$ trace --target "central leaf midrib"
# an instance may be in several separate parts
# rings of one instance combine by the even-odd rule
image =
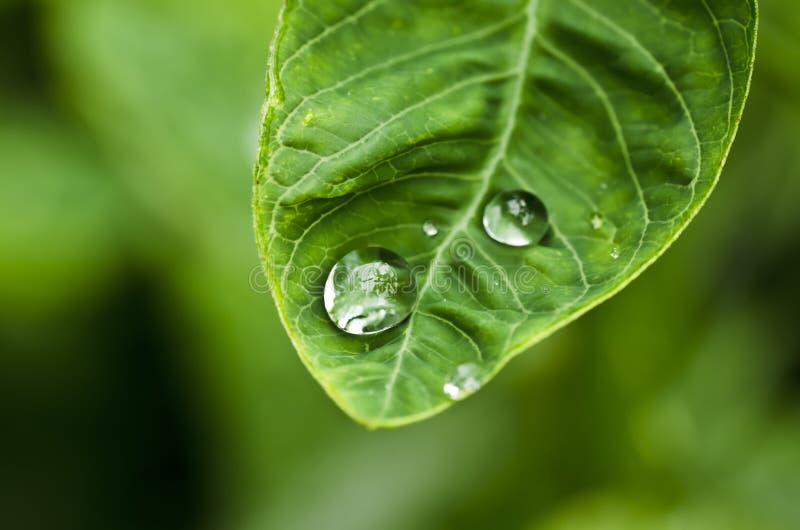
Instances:
[[[450,245],[458,234],[464,230],[475,216],[490,187],[491,181],[500,164],[506,156],[510,142],[517,125],[517,117],[522,101],[523,90],[527,79],[527,72],[536,32],[536,12],[540,0],[528,0],[526,7],[527,20],[521,46],[521,50],[516,69],[516,79],[509,108],[507,124],[504,128],[494,155],[489,159],[482,173],[481,186],[459,222],[451,228],[432,259],[423,284],[418,294],[416,305],[403,336],[403,340],[395,357],[395,366],[386,387],[386,394],[380,415],[382,419],[386,416],[401,367],[411,337],[417,309],[431,284],[432,274],[443,253]]]

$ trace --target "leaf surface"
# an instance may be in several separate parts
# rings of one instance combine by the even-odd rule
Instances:
[[[255,178],[255,221],[259,247],[281,317],[304,363],[338,405],[356,420],[370,427],[398,426],[428,417],[452,404],[444,389],[460,366],[470,365],[484,384],[514,356],[618,292],[664,252],[696,214],[716,184],[740,119],[752,72],[757,16],[755,0],[407,0],[286,0],[272,48],[268,91]],[[328,270],[349,251],[375,244],[404,256],[414,268],[418,289],[417,305],[410,318],[397,328],[372,337],[341,333],[326,315],[322,294]],[[497,192],[524,188],[542,199],[549,212],[550,230],[539,245],[514,249],[491,240],[482,227],[482,209]],[[432,221],[440,232],[431,238],[422,227]]]

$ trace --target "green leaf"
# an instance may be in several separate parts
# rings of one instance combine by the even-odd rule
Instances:
[[[664,252],[696,214],[715,186],[741,117],[753,64],[757,12],[755,0],[473,0],[371,0],[286,0],[272,49],[267,101],[255,179],[255,223],[260,250],[281,317],[304,363],[334,400],[356,420],[370,427],[400,426],[430,416],[452,404],[443,389],[459,366],[470,363],[485,383],[513,357],[621,290]],[[398,328],[373,336],[352,336],[339,331],[326,315],[321,292],[329,270],[346,252],[369,245],[383,246],[407,258],[417,273],[418,299],[413,315]],[[482,208],[496,192],[524,188],[540,197],[550,213],[550,230],[539,245],[515,249],[495,242],[482,229]],[[436,237],[427,236],[422,226],[430,219],[440,230]]]

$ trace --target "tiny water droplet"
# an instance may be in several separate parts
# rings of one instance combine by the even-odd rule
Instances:
[[[275,93],[269,98],[268,102],[268,106],[272,109],[274,109],[280,107],[283,103],[283,97],[279,93]]]
[[[416,300],[417,291],[410,267],[406,260],[391,251],[377,247],[366,247],[349,253],[339,260],[329,273],[324,292],[324,304],[329,317],[342,330],[353,335],[366,335],[378,333],[392,328],[403,322],[410,314]]]
[[[590,217],[589,222],[593,230],[599,230],[603,227],[604,223],[604,219],[598,212],[594,212]]]
[[[443,387],[444,392],[451,400],[461,400],[473,394],[481,388],[481,383],[480,378],[481,374],[481,370],[478,365],[471,363],[466,363],[458,366]]]
[[[548,229],[548,213],[546,207],[539,198],[528,192],[520,190],[500,192],[493,197],[485,207],[483,219],[483,226],[490,237],[496,241],[510,246],[521,247],[533,245],[541,241]]]
[[[306,114],[303,119],[303,124],[307,126],[308,125],[315,119],[315,114],[313,110],[309,110]]]
[[[621,251],[618,247],[614,247],[611,252],[610,254],[611,258],[615,260],[619,259],[621,255]]]
[[[435,225],[433,221],[427,220],[423,225],[423,230],[426,235],[430,237],[436,237],[439,233],[439,228]]]
[[[602,182],[600,185],[600,188],[603,190],[607,190],[608,188],[608,184],[606,182]]]

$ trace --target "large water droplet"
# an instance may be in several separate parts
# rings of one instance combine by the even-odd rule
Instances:
[[[528,192],[519,190],[498,193],[495,197],[494,196],[484,209],[483,224],[485,229],[491,238],[506,245],[517,247],[522,247],[536,244],[543,238],[548,229],[548,213],[546,207],[539,198]]]
[[[443,388],[444,393],[452,400],[462,400],[479,390],[481,386],[481,370],[478,365],[471,363],[466,363],[458,366],[455,371],[444,385]]]
[[[332,269],[327,280],[324,293],[324,304],[330,318],[339,328],[348,333],[356,335],[365,335],[378,333],[399,325],[409,316],[416,300],[417,290],[409,265],[403,258],[388,250],[377,247],[369,247],[351,252],[343,257]]]
[[[439,228],[435,225],[433,221],[427,220],[423,225],[423,230],[426,235],[430,237],[436,237],[439,233]]]

